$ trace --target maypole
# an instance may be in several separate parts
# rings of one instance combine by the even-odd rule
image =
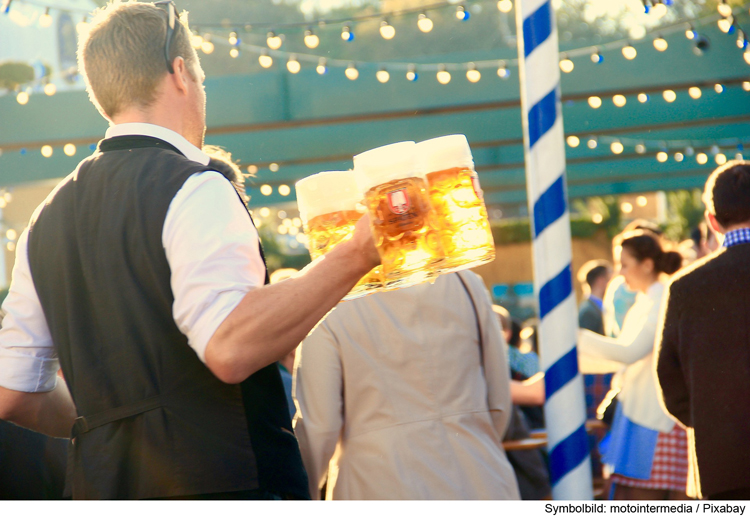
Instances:
[[[588,440],[585,428],[586,413],[582,378],[578,370],[576,342],[578,325],[576,301],[572,286],[570,222],[567,201],[563,123],[561,107],[558,38],[551,0],[516,0],[516,15],[528,201],[533,235],[534,282],[539,312],[539,345],[546,390],[545,416],[550,460],[550,476],[554,499],[592,499],[592,483]]]

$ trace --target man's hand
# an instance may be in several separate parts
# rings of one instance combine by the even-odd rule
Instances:
[[[369,270],[381,264],[381,259],[374,240],[371,227],[369,214],[365,214],[356,224],[351,243],[360,249],[361,254],[365,262],[372,265]]]

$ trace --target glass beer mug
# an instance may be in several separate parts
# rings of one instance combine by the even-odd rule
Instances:
[[[383,272],[383,281],[386,289],[399,288],[421,283],[435,277],[444,254],[440,240],[436,216],[429,202],[426,183],[416,158],[416,144],[412,142],[401,142],[367,151],[354,157],[354,171],[358,186],[365,197],[365,204],[369,212],[375,242],[381,257]]]
[[[468,141],[464,135],[450,135],[427,140],[417,144],[418,156],[427,180],[431,204],[437,215],[442,243],[446,257],[439,271],[446,272],[470,268],[494,260],[495,256],[494,242],[477,174],[474,170],[474,164]]]
[[[300,216],[308,239],[309,249],[312,259],[315,259],[331,250],[338,244],[352,237],[356,223],[364,215],[363,211],[357,211],[357,205],[362,199],[351,171],[328,171],[309,176],[299,181],[295,185]],[[378,266],[361,279],[344,299],[352,299],[366,295],[381,288],[381,266]]]

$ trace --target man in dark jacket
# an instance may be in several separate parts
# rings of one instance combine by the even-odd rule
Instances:
[[[671,282],[668,299],[657,336],[657,374],[664,406],[673,417],[688,429],[690,464],[687,494],[712,499],[750,499],[750,372],[750,243],[750,164],[746,162],[731,162],[715,169],[706,183],[704,196],[707,224],[724,240],[723,247],[677,274]]]

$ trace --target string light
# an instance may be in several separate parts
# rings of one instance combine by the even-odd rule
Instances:
[[[270,31],[267,35],[267,40],[266,38],[267,45],[270,49],[275,50],[279,49],[282,45],[282,41],[281,37],[277,35],[274,31]]]
[[[509,13],[512,9],[513,8],[513,4],[512,0],[499,0],[497,3],[497,9],[501,12],[505,13]]]
[[[696,161],[697,163],[702,165],[707,163],[708,157],[705,153],[701,152],[699,152],[696,156]]]
[[[415,65],[411,64],[408,68],[406,75],[406,79],[411,82],[418,80],[418,73],[417,73]]]
[[[444,65],[441,65],[437,73],[436,77],[439,83],[444,85],[449,83],[451,79],[451,75],[446,69]]]
[[[395,37],[396,31],[394,27],[385,19],[381,21],[380,26],[379,32],[383,39],[390,40]]]
[[[635,145],[635,152],[639,154],[644,154],[646,151],[647,150],[645,145],[641,143]]]
[[[718,83],[714,85],[715,92],[718,94],[721,94],[724,90],[724,86]]]
[[[695,32],[694,28],[691,24],[688,29],[685,31],[685,35],[687,39],[692,40],[696,38],[697,37],[697,33]]]
[[[259,57],[259,63],[261,67],[266,68],[270,68],[273,64],[273,60],[271,56],[269,55],[267,50],[263,50],[263,51]]]
[[[266,207],[262,207],[259,211],[261,217],[266,218],[270,215],[270,209]]]
[[[39,21],[39,25],[43,28],[47,28],[51,26],[53,21],[51,16],[50,13],[50,7],[46,7],[44,14],[40,16]]]
[[[648,94],[644,93],[639,93],[637,97],[637,98],[640,103],[644,103],[648,102],[649,98]]]
[[[469,63],[468,69],[466,75],[468,81],[472,83],[478,82],[481,78],[481,74],[476,68],[475,63]]]
[[[210,35],[206,34],[203,38],[203,42],[201,45],[201,50],[206,54],[210,54],[214,52],[215,46],[211,41],[210,39]]]
[[[278,187],[278,191],[281,196],[288,196],[290,193],[290,188],[287,184],[283,184]]]
[[[506,65],[505,61],[500,61],[499,66],[497,72],[498,77],[502,79],[506,79],[510,77],[510,72]]]
[[[720,30],[724,33],[730,33],[733,29],[733,17],[722,18],[722,19],[718,20],[717,24]]]
[[[667,7],[663,3],[659,3],[655,5],[654,5],[652,11],[651,9],[651,13],[654,17],[658,18],[661,18],[666,15],[667,11]]]
[[[573,71],[575,65],[574,65],[573,61],[568,58],[566,57],[568,56],[563,56],[563,59],[559,62],[559,66],[561,70],[565,73],[569,73]]]
[[[76,147],[73,143],[69,143],[64,145],[63,150],[64,154],[70,157],[75,155],[76,153]]]
[[[617,107],[621,107],[625,106],[627,102],[627,98],[623,95],[619,94],[613,96],[613,102]]]
[[[580,139],[576,136],[572,135],[567,137],[567,143],[571,148],[575,148],[579,146],[580,144]]]
[[[341,34],[341,39],[347,42],[350,42],[354,40],[355,36],[353,32],[351,30],[350,26],[346,25],[347,26],[343,26]]]
[[[230,34],[228,38],[228,43],[232,46],[237,46],[241,41],[238,37],[237,33],[233,30]]]
[[[622,53],[624,57],[628,60],[633,60],[637,55],[637,51],[631,44],[627,44],[626,46],[622,48]]]
[[[17,238],[17,231],[11,228],[6,231],[6,238],[10,240],[11,241],[15,241]]]
[[[695,87],[691,87],[688,89],[688,93],[692,99],[698,99],[701,97],[702,93],[701,89],[699,87],[693,86]]]
[[[596,148],[598,144],[596,140],[597,139],[592,138],[587,141],[587,145],[589,149],[594,149]]]
[[[428,33],[432,30],[434,25],[432,20],[424,13],[419,14],[417,23],[418,29],[424,33]]]
[[[274,162],[274,163],[269,164],[269,170],[272,172],[277,172],[279,169],[279,164]]]
[[[49,145],[44,145],[41,149],[41,153],[43,157],[48,158],[52,156],[53,152],[53,148]]]
[[[654,47],[657,51],[661,52],[665,51],[668,47],[668,42],[662,36],[658,36],[653,42]]]
[[[680,162],[681,162],[684,160],[684,156],[681,152],[677,152],[674,156],[675,161]]]
[[[666,102],[671,103],[675,101],[676,99],[676,93],[672,90],[667,90],[663,91],[663,98],[664,98]]]
[[[328,70],[327,65],[327,60],[324,58],[320,58],[319,62],[316,68],[316,72],[321,75],[322,75],[326,74]]]
[[[315,34],[311,28],[305,29],[304,39],[304,43],[308,48],[312,49],[317,48],[320,42],[319,37]]]
[[[203,43],[203,39],[202,35],[200,35],[197,28],[196,29],[196,33],[191,36],[191,45],[192,45],[194,49],[201,49],[201,47]]]
[[[657,153],[656,158],[658,162],[663,163],[667,161],[668,159],[668,153],[663,151],[661,151]]]
[[[726,2],[726,0],[721,0],[721,2],[717,5],[717,9],[719,13],[722,17],[728,17],[732,15],[732,8]]]
[[[648,199],[644,196],[642,195],[636,198],[636,204],[640,207],[645,207],[648,203]]]
[[[291,55],[287,61],[286,66],[288,71],[293,74],[297,74],[301,70],[301,66],[295,55]]]
[[[591,108],[597,109],[601,107],[602,102],[600,97],[596,96],[592,96],[588,98],[588,103]]]
[[[86,16],[84,16],[81,22],[80,22],[76,25],[76,29],[78,33],[78,34],[82,35],[88,32],[89,26],[88,21]]]
[[[744,31],[740,30],[739,29],[737,37],[736,44],[739,49],[744,49],[747,45],[746,35],[745,35]]]
[[[460,5],[459,5],[456,10],[456,11],[455,15],[458,20],[463,21],[467,21],[470,17],[470,13],[466,10],[464,6]]]
[[[632,212],[633,211],[633,207],[631,203],[629,202],[623,202],[620,207],[621,211],[626,214],[628,214]]]
[[[239,57],[240,53],[239,49],[236,47],[232,47],[229,52],[229,54],[231,58],[235,58]]]
[[[746,81],[742,83],[742,87],[744,91],[750,91],[750,82]]]
[[[613,153],[616,154],[620,154],[623,152],[624,148],[623,144],[619,142],[614,142],[610,144],[610,148]]]
[[[596,64],[599,64],[603,62],[604,58],[601,54],[599,50],[597,49],[590,57],[592,62]]]
[[[390,74],[388,72],[385,68],[381,68],[376,74],[376,76],[377,80],[381,83],[386,83],[388,82],[390,78]]]
[[[22,91],[17,94],[16,98],[17,102],[21,105],[26,105],[29,101],[29,95],[26,91]]]
[[[56,94],[57,90],[57,88],[55,84],[50,82],[51,83],[46,83],[44,87],[44,93],[48,96],[52,96]]]
[[[727,162],[727,158],[725,154],[723,153],[718,153],[715,157],[714,159],[717,165],[722,165]]]
[[[260,187],[260,192],[265,196],[270,196],[273,191],[272,187],[269,185],[265,184]]]
[[[748,47],[744,53],[743,56],[744,59],[747,64],[750,64],[750,47]]]
[[[353,81],[357,79],[359,75],[359,72],[354,63],[350,63],[348,67],[347,67],[345,71],[345,75],[348,79]]]

